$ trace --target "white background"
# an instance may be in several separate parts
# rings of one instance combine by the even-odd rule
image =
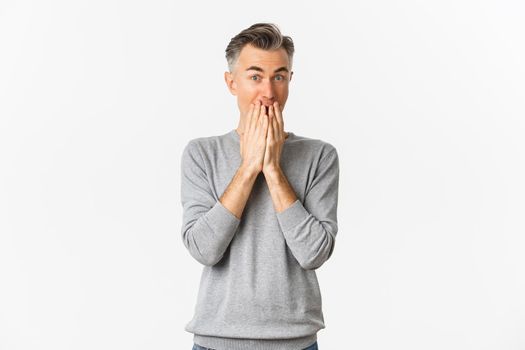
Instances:
[[[193,313],[202,266],[189,255],[181,240],[180,159],[183,146],[194,137],[223,134],[238,126],[236,99],[227,90],[222,76],[227,66],[223,53],[231,37],[255,22],[273,22],[294,39],[296,48],[290,94],[284,114],[286,131],[331,142],[338,150],[340,160],[339,231],[333,256],[318,270],[326,327],[318,333],[320,350],[347,349],[448,349],[525,349],[525,64],[525,9],[522,1],[391,1],[313,2],[237,2],[113,1],[1,1],[0,10],[0,350],[35,349],[191,349],[193,335],[183,330]]]

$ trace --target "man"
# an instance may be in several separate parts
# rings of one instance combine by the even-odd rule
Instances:
[[[293,43],[291,37],[283,36],[274,24],[260,23],[251,26],[232,38],[226,50],[229,71],[224,75],[229,91],[236,97],[240,115],[238,127],[225,134],[191,139],[184,148],[181,165],[181,196],[183,208],[182,239],[190,254],[204,265],[193,319],[186,325],[185,330],[194,334],[194,349],[238,350],[251,349],[318,350],[317,333],[324,325],[320,290],[315,272],[332,254],[336,238],[339,165],[336,148],[325,141],[305,137],[284,131],[283,112],[292,75]]]

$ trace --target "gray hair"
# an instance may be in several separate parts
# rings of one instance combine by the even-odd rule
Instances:
[[[258,48],[266,50],[273,50],[283,48],[285,49],[288,55],[291,67],[294,53],[294,45],[291,37],[282,35],[279,29],[275,24],[269,23],[255,23],[232,38],[225,51],[229,69],[231,73],[237,61],[240,53],[243,47],[248,44],[251,44]]]

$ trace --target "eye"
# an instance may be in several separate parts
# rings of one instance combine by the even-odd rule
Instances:
[[[257,80],[258,76],[259,75],[253,75],[250,77],[252,81],[253,79],[254,81]]]
[[[284,80],[284,79],[283,75],[278,75],[275,77],[277,81],[278,80],[281,81],[279,80]],[[278,78],[280,79],[277,79]]]

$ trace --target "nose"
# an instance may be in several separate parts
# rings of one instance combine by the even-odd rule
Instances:
[[[274,88],[271,81],[266,81],[261,84],[262,85],[261,90],[262,88],[261,94],[262,92],[262,102],[266,105],[268,105],[273,104],[275,96],[274,93]]]

